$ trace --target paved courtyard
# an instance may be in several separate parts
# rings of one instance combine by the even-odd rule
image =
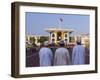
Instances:
[[[34,48],[30,48],[26,49],[26,67],[38,67],[39,65],[39,52],[40,48],[38,47],[32,47]],[[85,49],[86,53],[85,54],[85,64],[89,64],[89,50],[87,49]],[[50,47],[53,53],[53,57],[54,57],[55,49],[56,51],[57,47]],[[68,48],[70,56],[70,60],[71,59],[72,53],[72,48]]]

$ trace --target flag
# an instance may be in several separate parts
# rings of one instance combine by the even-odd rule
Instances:
[[[61,23],[63,20],[61,17],[60,19]]]

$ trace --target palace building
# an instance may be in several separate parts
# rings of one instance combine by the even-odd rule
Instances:
[[[33,42],[37,45],[41,44],[41,42],[37,41],[42,39],[43,42],[43,40],[47,40],[48,37],[48,41],[51,43],[55,43],[55,44],[59,43],[60,40],[64,40],[65,44],[70,45],[74,44],[75,46],[77,39],[77,37],[80,37],[82,42],[82,44],[84,47],[89,46],[89,34],[82,34],[72,35],[73,32],[74,34],[74,30],[73,29],[61,28],[45,28],[44,30],[50,34],[48,35],[26,35],[26,42],[30,44],[31,41],[35,41]]]
[[[53,43],[57,43],[61,40],[63,40],[68,43],[70,43],[70,35],[74,30],[73,29],[69,29],[59,28],[47,28],[44,30],[50,33],[50,42]]]

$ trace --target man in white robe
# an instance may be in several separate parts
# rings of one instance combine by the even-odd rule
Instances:
[[[41,48],[39,52],[40,65],[41,66],[51,66],[52,65],[53,55],[51,49],[48,48],[48,43],[47,40],[44,44],[44,47]]]
[[[64,41],[60,41],[60,48],[58,48],[55,52],[54,60],[54,64],[55,66],[59,65],[57,66],[65,65],[69,65],[70,63],[70,59],[69,52],[66,47],[65,49],[64,46]]]
[[[74,46],[72,54],[72,64],[74,65],[81,64],[85,64],[85,49],[81,44],[81,38],[78,38],[77,43],[77,44],[78,45]]]

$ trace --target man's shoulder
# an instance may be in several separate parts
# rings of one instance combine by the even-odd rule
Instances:
[[[39,50],[45,50],[49,48],[43,47]]]
[[[40,49],[40,52],[42,52],[46,51],[51,52],[51,49],[46,47],[44,47]]]
[[[57,49],[55,50],[57,51],[67,50],[67,48],[62,47]]]
[[[81,45],[77,45],[72,48],[74,49],[79,48],[83,48],[83,49],[85,48]]]
[[[56,51],[58,51],[62,48],[57,48]]]

